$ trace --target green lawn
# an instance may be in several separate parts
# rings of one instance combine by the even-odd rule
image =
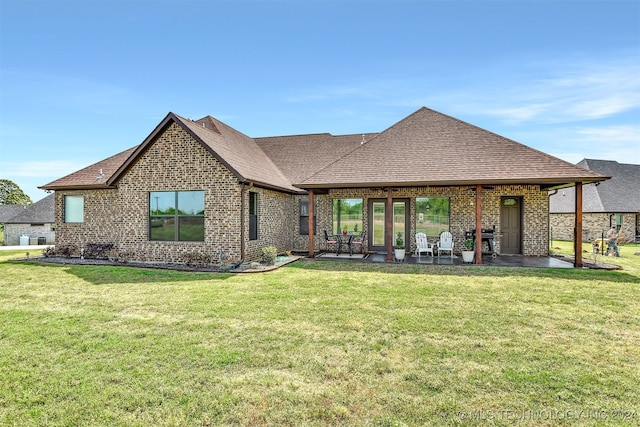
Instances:
[[[634,425],[640,422],[640,270],[604,271],[333,263],[303,260],[268,273],[242,275],[190,273],[129,268],[34,264],[9,260],[21,253],[0,252],[0,425],[47,426],[323,425]]]
[[[636,276],[640,277],[640,255],[633,255],[640,252],[640,245],[633,244],[629,244],[619,247],[621,257],[616,257],[604,256],[601,254],[594,254],[591,243],[585,242],[583,245],[583,259],[587,259],[621,266],[627,272]],[[562,241],[554,240],[551,245],[551,249],[554,253],[574,255],[573,241]]]

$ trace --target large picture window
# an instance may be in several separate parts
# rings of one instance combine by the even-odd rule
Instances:
[[[333,229],[332,234],[340,234],[345,230],[350,233],[357,234],[362,233],[363,215],[363,199],[359,198],[355,199],[333,199]]]
[[[170,241],[204,241],[204,191],[170,191],[166,192],[151,192],[149,202],[150,222],[149,240]]]
[[[449,231],[450,217],[450,202],[448,197],[438,197],[436,198],[416,198],[416,232],[423,232],[428,236],[437,236],[443,231]]]
[[[68,195],[64,197],[64,223],[84,223],[84,195]]]

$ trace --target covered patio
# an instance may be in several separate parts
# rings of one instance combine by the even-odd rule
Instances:
[[[510,255],[493,257],[489,256],[482,256],[482,265],[486,266],[505,267],[551,268],[574,268],[574,263],[550,256],[536,256]],[[470,264],[464,263],[461,256],[437,256],[423,255],[420,257],[410,254],[406,255],[403,261],[392,261],[396,263],[412,264],[435,265],[476,266],[480,264]],[[372,253],[364,255],[355,254],[351,256],[347,253],[343,253],[339,255],[332,253],[323,253],[315,257],[318,259],[323,260],[359,262],[378,262],[383,263],[388,262],[386,253]]]
[[[555,260],[547,260],[549,235],[549,192],[560,188],[575,187],[575,251],[578,255],[572,265],[582,267],[582,185],[602,181],[608,177],[552,157],[511,140],[440,113],[423,108],[370,139],[364,137],[360,146],[293,185],[307,191],[308,203],[307,229],[327,230],[329,234],[366,232],[366,252],[378,255],[366,257],[377,261],[394,262],[393,249],[406,249],[407,255],[416,249],[416,234],[425,232],[430,244],[443,230],[452,234],[454,252],[459,256],[461,248],[471,240],[476,249],[474,264],[528,264],[532,266],[551,266]],[[495,251],[506,258],[483,257],[483,234],[490,229],[495,238]],[[316,248],[315,236],[311,234],[308,240],[308,253],[310,257],[326,246],[321,237]],[[446,201],[445,213],[436,218],[434,200]],[[360,209],[358,219],[349,218],[345,205]],[[349,221],[356,221],[357,230],[350,225],[340,230],[342,214]],[[438,263],[462,264],[462,258],[442,259]]]

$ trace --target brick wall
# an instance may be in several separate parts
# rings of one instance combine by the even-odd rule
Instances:
[[[259,259],[260,247],[273,246],[277,248],[279,253],[295,249],[293,236],[298,216],[294,209],[297,208],[297,196],[266,189],[253,187],[245,190],[244,195],[246,205],[244,226],[247,240],[245,260]],[[249,241],[249,192],[258,192],[258,239]]]
[[[261,246],[275,245],[281,252],[292,248],[292,225],[294,221],[291,206],[294,196],[257,188],[243,189],[234,175],[179,126],[173,123],[140,157],[124,175],[118,183],[118,189],[62,191],[56,192],[56,216],[58,245],[73,244],[83,248],[88,243],[116,243],[119,249],[132,252],[136,261],[182,262],[184,253],[195,252],[209,254],[216,260],[221,250],[233,262],[241,260],[241,196],[245,198],[244,232],[247,240],[249,235],[248,202],[248,191],[259,192],[259,225],[258,240],[245,243],[246,260],[257,259]],[[148,237],[149,217],[149,191],[181,191],[198,190],[205,192],[205,242],[170,242],[150,241]],[[63,195],[82,194],[85,200],[84,224],[67,224],[63,222]]]
[[[132,252],[135,260],[141,261],[182,262],[185,253],[196,252],[210,254],[215,260],[222,250],[232,262],[239,261],[244,251],[244,260],[258,259],[260,248],[274,245],[280,253],[289,250],[308,251],[308,236],[299,235],[299,196],[256,187],[243,186],[231,172],[178,125],[172,124],[139,158],[122,177],[117,189],[56,191],[56,237],[58,245],[74,244],[82,248],[89,243],[116,243],[119,249]],[[182,191],[199,190],[205,192],[205,242],[167,242],[149,241],[149,191]],[[537,186],[516,185],[512,186],[497,186],[483,191],[482,219],[484,229],[496,225],[496,232],[500,231],[500,202],[502,196],[517,196],[523,199],[522,247],[524,255],[548,255],[548,196]],[[450,197],[450,225],[456,248],[461,248],[465,230],[475,228],[475,187],[407,187],[394,189],[393,197],[410,199],[409,241],[412,251],[415,247],[415,197]],[[364,198],[363,224],[368,223],[368,201],[373,198],[386,199],[386,191],[373,189],[337,189],[323,195],[316,195],[317,224],[315,240],[317,249],[323,248],[324,230],[332,230],[332,199],[337,198]],[[63,195],[84,194],[85,212],[83,224],[64,224],[63,219]],[[249,241],[249,192],[258,192],[258,239]],[[499,252],[499,237],[496,247]],[[244,206],[244,218],[241,213]]]
[[[522,197],[522,251],[525,256],[546,256],[549,252],[549,243],[548,200],[547,193],[535,185],[510,185],[508,186],[495,186],[491,189],[484,189],[482,195],[482,228],[489,228],[495,225],[497,234],[496,241],[496,250],[500,253],[500,210],[502,197]],[[456,249],[461,249],[465,231],[475,228],[475,187],[404,187],[393,189],[393,197],[409,199],[409,231],[411,251],[415,250],[415,197],[450,197],[450,229],[453,235]],[[364,198],[363,224],[368,224],[368,199],[386,199],[388,193],[380,189],[331,189],[327,195],[316,195],[317,219],[316,250],[324,249],[324,229],[331,233],[332,227],[332,199],[337,198]],[[308,251],[308,236],[299,236],[299,228],[296,224],[295,246]],[[368,234],[364,247],[368,246],[370,237]],[[296,222],[298,217],[296,203]]]
[[[602,232],[606,233],[610,226],[610,213],[583,213],[583,241],[589,242],[602,237]],[[550,219],[552,236],[553,240],[574,240],[573,232],[575,225],[575,215],[572,213],[555,213],[550,215]],[[622,214],[622,235],[626,241],[634,242],[635,237],[636,219],[637,215],[633,213]],[[613,221],[617,221],[614,216]]]

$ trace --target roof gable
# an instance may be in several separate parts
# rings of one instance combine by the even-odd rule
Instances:
[[[298,184],[304,188],[331,186],[354,187],[377,185],[466,185],[473,183],[535,183],[557,185],[578,181],[599,181],[605,177],[457,119],[424,107],[392,126],[374,138]]]
[[[300,192],[301,190],[292,186],[286,178],[257,145],[252,139],[219,121],[209,116],[196,121],[181,117],[170,112],[167,116],[139,146],[108,180],[108,185],[113,185],[166,129],[173,123],[178,124],[229,170],[233,173],[240,182],[247,182],[291,192]]]

